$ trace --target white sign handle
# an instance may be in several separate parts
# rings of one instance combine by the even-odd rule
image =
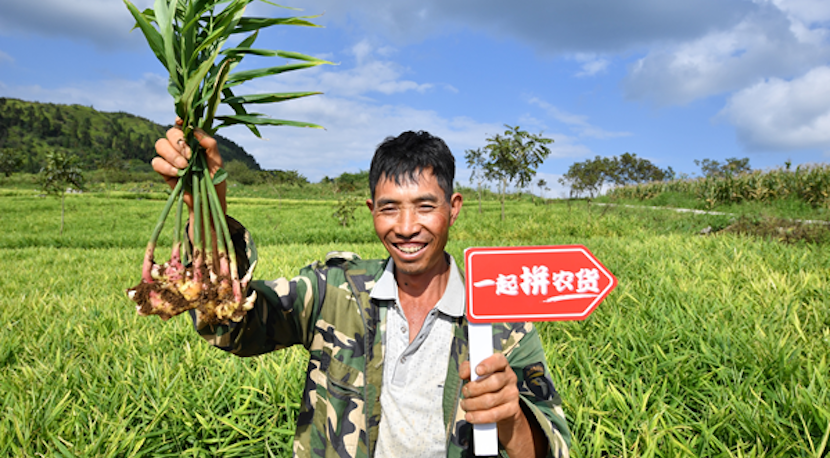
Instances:
[[[471,380],[475,381],[480,378],[476,373],[475,369],[484,360],[493,354],[493,344],[492,325],[489,323],[469,323],[468,328],[470,364],[471,370]],[[489,423],[487,424],[479,424],[473,425],[474,447],[474,452],[476,456],[498,456],[498,441],[497,428],[495,423]]]

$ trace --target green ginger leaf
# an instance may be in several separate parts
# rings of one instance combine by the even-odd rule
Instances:
[[[156,30],[139,10],[128,0],[123,0],[136,21],[137,25],[143,33],[151,49],[161,63],[167,67],[167,63],[164,51],[164,44],[161,34]]]
[[[288,100],[300,98],[309,96],[322,94],[322,92],[295,92],[291,93],[281,93],[259,94],[254,94],[238,96],[222,100],[223,103],[232,104],[239,104],[246,103],[250,104],[269,103],[276,103]]]
[[[234,125],[241,124],[280,126],[287,126],[323,129],[323,127],[312,123],[284,120],[269,118],[262,114],[254,113],[246,115],[237,115],[217,116],[216,119],[223,122],[217,129]]]

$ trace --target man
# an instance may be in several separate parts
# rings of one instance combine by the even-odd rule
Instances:
[[[497,422],[500,449],[510,457],[567,456],[570,437],[559,398],[550,379],[541,343],[533,326],[525,323],[494,325],[494,354],[476,369],[482,380],[463,383],[470,378],[463,281],[454,260],[445,251],[449,230],[460,214],[463,196],[453,192],[454,158],[443,141],[424,132],[406,132],[395,138],[388,138],[377,148],[370,170],[371,199],[367,200],[377,235],[390,255],[387,260],[361,260],[352,253],[329,253],[325,263],[312,263],[291,280],[255,281],[249,286],[257,292],[257,303],[241,322],[225,326],[208,326],[193,312],[196,330],[213,345],[240,356],[257,355],[299,343],[309,350],[310,358],[294,445],[295,457],[413,456],[472,456],[471,424]],[[177,170],[185,167],[190,153],[176,127],[155,145],[159,156],[152,165],[173,186]],[[212,173],[222,166],[215,141],[200,132],[196,134],[207,154]],[[248,235],[236,224],[235,249],[244,254]],[[224,206],[225,187],[217,189]]]

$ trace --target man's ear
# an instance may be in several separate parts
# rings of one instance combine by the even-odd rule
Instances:
[[[450,225],[453,225],[457,219],[460,213],[463,203],[463,196],[459,193],[454,193],[451,197],[450,203],[451,209],[451,214]]]
[[[366,204],[368,208],[372,213],[374,205],[372,199],[367,199],[366,202]]]

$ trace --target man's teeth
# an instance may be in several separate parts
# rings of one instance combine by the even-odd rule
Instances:
[[[399,249],[405,253],[410,254],[414,253],[419,251],[425,247],[425,245],[418,245],[416,246],[399,246]]]

